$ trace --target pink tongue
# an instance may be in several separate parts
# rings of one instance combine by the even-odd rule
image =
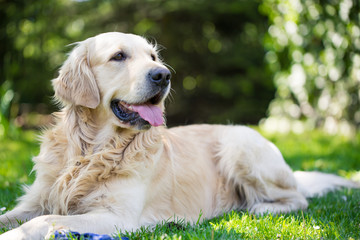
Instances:
[[[132,109],[137,112],[138,112],[141,117],[145,120],[149,122],[152,126],[158,126],[162,125],[164,121],[163,116],[162,110],[157,106],[149,104],[146,104],[142,105],[132,105]]]

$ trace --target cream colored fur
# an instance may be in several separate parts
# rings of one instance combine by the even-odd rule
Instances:
[[[0,223],[17,227],[17,220],[28,221],[24,224],[0,236],[0,240],[19,239],[41,239],[49,237],[55,230],[68,230],[106,234],[112,234],[116,229],[134,230],[144,225],[152,225],[176,216],[195,223],[201,211],[203,219],[211,218],[231,210],[248,210],[257,214],[268,212],[278,213],[306,209],[308,205],[306,198],[341,186],[354,187],[359,185],[333,175],[299,172],[294,175],[277,148],[255,131],[244,126],[196,125],[168,129],[164,126],[141,130],[119,120],[109,108],[112,99],[117,98],[127,102],[142,102],[147,93],[147,75],[150,69],[157,67],[166,68],[158,58],[153,60],[151,55],[157,56],[156,48],[139,36],[119,33],[105,33],[78,43],[61,69],[58,79],[53,80],[56,97],[63,106],[61,112],[54,114],[57,123],[43,134],[40,154],[33,159],[36,180],[26,191],[15,208],[0,217]],[[128,58],[122,62],[108,61],[119,50],[127,52]],[[163,98],[158,106],[164,109]],[[312,181],[305,183],[310,174]],[[164,99],[169,92],[169,85]]]

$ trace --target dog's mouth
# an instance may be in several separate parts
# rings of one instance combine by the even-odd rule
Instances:
[[[139,103],[129,103],[116,99],[112,100],[110,105],[112,110],[116,117],[122,121],[131,125],[137,125],[141,124],[144,127],[149,124],[156,127],[164,124],[163,111],[158,105],[162,100],[164,96],[163,90],[161,91],[146,101]]]

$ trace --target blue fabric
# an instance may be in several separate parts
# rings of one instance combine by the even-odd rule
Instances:
[[[54,234],[55,237],[54,240],[73,240],[71,239],[78,240],[121,240],[130,240],[126,237],[121,237],[121,239],[118,237],[112,237],[108,235],[104,235],[91,233],[85,233],[81,234],[77,232],[72,231],[68,232],[60,232],[56,231]]]

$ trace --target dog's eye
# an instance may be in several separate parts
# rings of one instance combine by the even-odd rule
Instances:
[[[153,61],[156,61],[156,56],[153,54],[151,54],[151,57]]]
[[[126,59],[126,55],[122,52],[119,52],[115,54],[110,60],[117,61],[122,61]]]

